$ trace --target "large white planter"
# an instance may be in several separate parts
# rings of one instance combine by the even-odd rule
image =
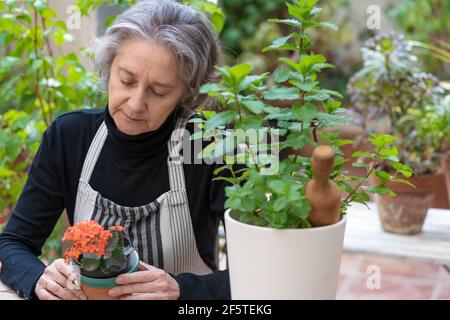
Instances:
[[[340,267],[346,221],[345,216],[338,223],[329,226],[306,229],[276,229],[254,226],[242,223],[230,217],[230,210],[226,210],[225,218],[228,264],[230,275],[232,299],[335,299]]]

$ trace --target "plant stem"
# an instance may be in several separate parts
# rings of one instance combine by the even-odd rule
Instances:
[[[391,79],[390,64],[390,55],[388,54],[384,54],[385,60],[384,62],[386,70],[387,75],[389,80]]]
[[[345,199],[344,202],[348,202],[349,203],[354,200],[353,199],[352,197],[353,195],[359,188],[362,184],[362,182],[359,182],[358,184]],[[375,158],[372,163],[372,165],[370,169],[366,175],[365,178],[369,178],[369,177],[374,170],[376,166],[377,162]]]
[[[240,103],[238,94],[236,91],[234,95],[235,97],[235,101],[238,113],[239,119],[239,124],[242,125],[242,116]]]
[[[303,107],[304,103],[305,93],[306,92],[302,91],[301,96],[301,104]],[[302,136],[304,128],[304,124],[302,120],[301,122],[301,133],[300,133]],[[298,158],[298,154],[296,151],[294,158],[294,162],[295,164]]]
[[[39,69],[37,69],[36,72],[36,81],[35,88],[36,94],[38,98],[43,117],[47,127],[50,126],[50,122],[48,118],[47,114],[45,110],[44,103],[40,90],[39,84],[40,80],[40,76]],[[36,59],[39,59],[38,48],[38,13],[36,9],[34,9],[34,46]]]
[[[49,37],[44,36],[45,41],[49,55],[52,57],[54,56],[53,53],[50,42],[48,38]],[[42,25],[44,32],[47,28],[46,25],[46,21],[44,17],[42,15],[41,20]],[[53,72],[53,68],[52,70],[51,68],[52,76],[54,76]]]
[[[318,141],[317,132],[317,128],[318,128],[315,124],[312,131],[314,141],[318,144],[319,143]]]
[[[242,126],[242,120],[241,107],[238,94],[235,91],[235,96],[236,104],[238,112],[239,120],[239,122]],[[257,163],[255,155],[250,145],[247,145],[248,149],[249,151],[250,149],[250,155],[251,155],[254,162],[256,168],[259,173],[260,171],[260,169]]]
[[[228,165],[228,167],[230,171],[233,178],[237,180],[237,178],[233,169],[232,165]]]
[[[47,48],[48,54],[52,59],[52,61],[54,57],[52,48],[49,39],[45,34],[46,29],[47,29],[46,25],[46,21],[44,17],[42,15],[41,17],[41,21],[43,30],[44,38],[45,43]],[[53,98],[53,90],[48,90],[48,102],[51,106],[52,102],[56,105],[56,104]],[[44,61],[43,65],[45,77],[48,78],[47,71],[48,70],[46,65]],[[51,78],[55,79],[55,75],[54,70],[53,68],[50,68],[50,74]],[[52,113],[50,112],[48,116],[49,116],[49,122],[53,121],[52,117]]]
[[[301,56],[303,52],[303,46],[304,42],[303,44],[304,32],[302,25],[299,29],[300,39],[300,41],[298,51],[299,54],[298,63],[300,63]]]

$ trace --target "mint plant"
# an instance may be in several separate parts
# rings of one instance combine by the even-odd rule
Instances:
[[[391,180],[404,182],[399,176],[411,176],[411,169],[399,162],[397,150],[392,144],[396,137],[385,135],[374,135],[370,141],[375,147],[373,152],[367,153],[358,152],[353,155],[367,161],[356,162],[355,166],[364,166],[367,170],[367,175],[363,177],[346,176],[341,168],[345,161],[339,147],[353,141],[339,139],[339,133],[330,133],[322,130],[344,124],[350,120],[338,99],[343,97],[338,93],[321,87],[317,76],[322,70],[332,67],[323,55],[313,53],[310,49],[312,42],[307,32],[314,28],[337,29],[332,23],[320,21],[317,17],[321,10],[315,6],[317,0],[295,0],[287,4],[290,19],[269,19],[273,23],[287,24],[296,30],[288,35],[277,39],[263,51],[275,50],[283,52],[298,52],[298,58],[280,57],[280,67],[272,73],[251,74],[252,66],[248,64],[219,67],[220,82],[205,84],[200,90],[216,100],[219,111],[213,115],[209,114],[206,121],[194,119],[203,130],[202,135],[196,135],[192,139],[213,138],[212,142],[204,148],[199,156],[205,159],[212,158],[224,162],[216,171],[216,180],[225,180],[231,184],[226,190],[226,206],[234,211],[244,223],[275,228],[306,228],[311,227],[308,217],[311,207],[305,196],[305,185],[312,178],[311,159],[298,155],[298,151],[310,144],[317,147],[319,134],[332,146],[336,154],[335,168],[331,177],[348,195],[341,204],[343,215],[351,201],[365,203],[368,199],[368,193],[394,194],[386,185]],[[279,159],[278,151],[289,150],[291,154],[280,161],[276,169],[268,174],[266,169]],[[380,170],[378,163],[382,161],[388,161],[398,172],[391,174]],[[378,176],[381,180],[380,186],[365,186],[370,175]],[[291,106],[287,108],[276,107],[275,100],[291,100]],[[358,183],[354,186],[348,183],[352,180]]]

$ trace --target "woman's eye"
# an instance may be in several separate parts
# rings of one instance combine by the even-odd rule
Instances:
[[[166,94],[167,93],[162,93],[152,90],[152,91],[156,96],[161,97],[165,96]]]
[[[128,81],[120,80],[123,85],[128,86],[130,86],[134,83],[129,81]]]

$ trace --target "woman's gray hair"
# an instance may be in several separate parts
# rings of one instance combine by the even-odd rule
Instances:
[[[107,88],[112,63],[123,42],[129,39],[150,39],[169,49],[178,63],[181,77],[185,85],[185,94],[181,104],[185,111],[191,111],[202,102],[198,97],[198,91],[201,85],[212,80],[215,73],[214,68],[219,58],[219,47],[217,37],[213,26],[205,16],[190,6],[179,3],[174,0],[145,0],[137,3],[118,16],[113,24],[107,28],[104,37],[99,39],[94,50],[95,58],[94,65],[100,76],[103,83]]]

